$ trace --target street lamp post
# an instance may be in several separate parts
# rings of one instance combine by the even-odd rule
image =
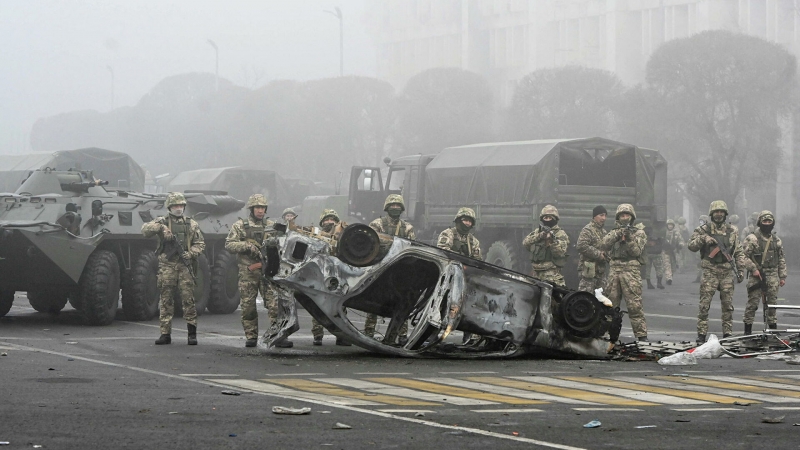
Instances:
[[[343,76],[343,17],[341,9],[337,6],[338,7],[334,7],[334,11],[324,10],[324,12],[328,13],[335,16],[339,20],[340,30],[340,76]]]
[[[107,68],[110,73],[111,79],[111,110],[115,109],[114,108],[115,100],[115,76],[113,68],[109,65],[107,65]]]
[[[215,89],[218,93],[219,89],[219,65],[218,48],[214,41],[208,38],[208,42],[211,47],[215,50]]]

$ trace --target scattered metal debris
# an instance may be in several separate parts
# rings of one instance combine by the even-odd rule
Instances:
[[[240,396],[241,394],[240,392],[232,390],[224,390],[220,393],[224,395],[236,396]]]
[[[295,408],[279,406],[274,406],[271,411],[276,414],[291,415],[305,415],[311,413],[311,408],[307,407],[299,408]]]
[[[598,420],[593,420],[583,425],[584,428],[597,428],[601,426],[601,422]]]
[[[337,422],[332,428],[333,429],[352,429],[352,427],[346,424],[340,423]]]
[[[784,419],[785,419],[785,415],[780,415],[782,416],[772,417],[763,417],[761,422],[764,423],[768,423],[772,424],[783,423]]]

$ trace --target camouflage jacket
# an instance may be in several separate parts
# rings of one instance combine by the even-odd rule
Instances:
[[[614,267],[629,266],[638,269],[643,263],[644,259],[644,250],[647,243],[647,236],[643,229],[639,228],[628,231],[628,236],[625,238],[625,228],[617,220],[615,228],[607,233],[601,242],[599,248],[607,253],[610,259],[609,266]]]
[[[607,233],[605,229],[593,221],[591,221],[581,230],[576,244],[576,248],[579,254],[579,260],[581,264],[586,261],[595,262],[605,262],[601,255],[602,251],[599,247],[603,238]]]
[[[247,220],[247,226],[245,226],[245,219],[241,218],[234,223],[225,241],[225,249],[231,253],[237,254],[237,259],[239,264],[250,265],[261,261],[260,256],[252,253],[249,249],[250,245],[262,246],[265,239],[278,233],[272,228],[275,222],[265,218],[259,221],[255,219],[250,215]],[[251,236],[248,240],[248,230],[252,230],[252,227],[263,227],[264,229],[264,234],[260,240],[255,236]]]
[[[158,236],[159,244],[158,246],[159,250],[163,247],[163,231],[173,225],[189,225],[189,230],[186,242],[182,242],[184,249],[190,253],[195,260],[205,249],[205,244],[203,235],[197,222],[188,217],[174,218],[169,215],[159,217],[150,222],[143,224],[141,231],[145,237]],[[166,254],[159,252],[158,258],[160,262],[167,262]],[[175,255],[172,259],[173,262],[178,260],[179,256]]]
[[[569,244],[569,238],[565,231],[557,225],[551,228],[550,233],[546,232],[540,227],[535,229],[524,239],[522,243],[526,250],[530,251],[532,255],[531,259],[534,270],[541,271],[565,266],[567,256],[567,251]]]
[[[788,274],[787,270],[785,257],[781,239],[773,232],[769,248],[766,247],[768,237],[765,237],[758,228],[754,233],[748,235],[743,244],[743,251],[747,258],[751,260],[756,267],[760,270],[777,270],[780,279],[786,279]],[[764,261],[763,267],[762,260]]]
[[[454,226],[441,232],[437,241],[437,247],[443,249],[457,252],[475,259],[482,260],[482,255],[478,239],[470,232],[466,236],[459,234]]]
[[[755,266],[744,254],[739,238],[739,233],[737,227],[733,225],[724,223],[718,226],[712,222],[696,227],[692,235],[686,248],[693,252],[700,252],[701,258],[701,266],[704,268],[716,267],[722,265],[729,268],[731,264],[723,260],[723,256],[719,255],[712,260],[709,255],[715,246],[708,242],[709,235],[716,235],[725,240],[731,255],[735,260],[739,271],[754,270]]]
[[[394,220],[390,217],[381,217],[372,221],[369,226],[379,233],[387,234],[393,236],[399,236],[409,240],[416,240],[415,231],[413,225],[401,219]]]
[[[684,240],[678,228],[673,228],[672,232],[671,230],[666,230],[666,234],[664,244],[664,251],[669,254],[673,254],[681,249],[685,246]]]

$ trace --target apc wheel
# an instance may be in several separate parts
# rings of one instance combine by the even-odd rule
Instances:
[[[223,250],[216,257],[211,273],[211,287],[208,308],[209,312],[215,314],[229,314],[233,312],[238,308],[240,300],[240,293],[238,289],[238,267],[236,257],[227,251]]]
[[[14,300],[15,296],[15,291],[9,290],[0,290],[0,317],[5,316],[9,312]]]
[[[208,259],[205,254],[200,254],[197,260],[197,272],[195,276],[196,283],[194,292],[194,296],[197,315],[199,316],[203,314],[208,306],[211,287],[211,268],[210,270]]]
[[[136,259],[127,275],[122,287],[122,307],[127,320],[136,321],[146,321],[158,316],[159,312],[159,292],[157,283],[158,261],[157,256],[154,252],[146,251]]]
[[[493,242],[486,253],[485,261],[497,266],[499,266],[511,270],[517,270],[518,258],[517,251],[511,242],[505,240]]]
[[[80,290],[79,294],[82,313],[90,325],[108,325],[113,321],[119,304],[120,286],[120,276],[119,263],[115,254],[105,250],[96,250],[89,258],[84,269],[79,282]]]
[[[28,299],[31,305],[36,311],[45,313],[54,314],[58,313],[66,306],[68,299],[68,293],[55,289],[39,289],[41,290],[28,291],[27,294]]]

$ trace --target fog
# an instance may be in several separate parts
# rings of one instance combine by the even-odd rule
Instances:
[[[90,109],[105,112],[112,109],[112,71],[114,84],[113,103],[115,107],[133,105],[155,85],[167,76],[192,72],[214,73],[215,51],[208,41],[212,40],[219,48],[219,76],[244,87],[254,88],[276,79],[311,79],[337,76],[339,72],[339,24],[337,18],[324,12],[340,5],[344,18],[345,74],[375,76],[375,47],[362,25],[366,0],[302,1],[131,0],[1,0],[0,5],[0,99],[0,154],[30,152],[29,132],[36,119],[71,111]]]

